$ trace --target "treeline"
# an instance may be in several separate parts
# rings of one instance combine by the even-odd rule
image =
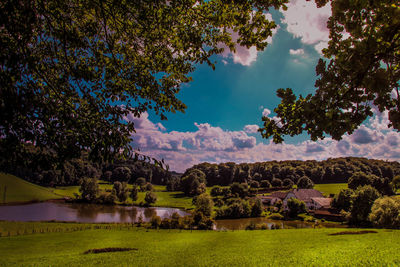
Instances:
[[[133,184],[139,178],[143,178],[148,182],[154,184],[165,184],[168,179],[178,175],[146,161],[132,160],[117,160],[112,163],[100,164],[89,161],[87,153],[82,153],[81,157],[70,160],[66,160],[63,164],[53,163],[50,151],[46,157],[46,153],[36,153],[36,147],[29,146],[23,158],[16,158],[11,155],[0,154],[0,171],[12,174],[31,182],[45,186],[58,186],[79,185],[79,181],[83,178],[92,178],[105,180],[111,182],[119,181]]]
[[[244,163],[238,164],[231,162],[218,164],[202,163],[194,166],[186,170],[182,177],[184,177],[193,172],[193,170],[198,170],[205,174],[206,186],[220,185],[224,186],[229,185],[235,182],[242,183],[246,183],[266,181],[272,182],[273,181],[289,179],[296,184],[300,178],[305,177],[309,178],[315,183],[347,183],[349,178],[356,172],[361,172],[367,174],[372,174],[392,181],[393,177],[400,174],[400,163],[380,160],[362,158],[349,157],[345,158],[337,158],[320,161],[311,160],[305,161],[296,160],[280,161],[274,161],[254,163]]]

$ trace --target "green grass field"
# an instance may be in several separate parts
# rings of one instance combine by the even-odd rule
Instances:
[[[327,234],[343,231],[343,229],[300,229],[222,232],[210,231],[148,230],[142,228],[133,228],[111,225],[106,229],[109,225],[101,225],[96,229],[95,225],[89,226],[85,224],[36,223],[36,233],[10,237],[4,236],[0,238],[0,266],[7,266],[189,266],[398,266],[400,262],[400,231],[392,230],[380,230],[376,233],[360,235],[342,235],[332,236]],[[136,251],[118,252],[85,255],[84,252],[90,249],[99,249],[108,247],[136,248]],[[23,229],[34,223],[20,223],[10,227],[8,222],[0,222],[0,229],[11,227]],[[46,232],[46,228],[52,227],[59,228],[60,232]],[[44,229],[42,234],[39,229]]]
[[[331,194],[337,194],[339,193],[341,189],[346,189],[347,187],[347,183],[333,183],[331,184],[315,184],[314,189],[321,191],[325,196],[329,196]]]
[[[63,197],[54,193],[50,189],[43,187],[30,183],[10,174],[0,173],[0,203],[28,202],[31,201],[43,201],[51,199],[58,199]],[[4,191],[6,191],[5,198],[4,197]]]

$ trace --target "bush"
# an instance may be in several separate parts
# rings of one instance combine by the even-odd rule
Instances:
[[[160,227],[161,223],[161,217],[159,216],[153,216],[150,221],[151,227],[154,229],[158,229]]]
[[[199,195],[205,192],[206,190],[206,178],[205,173],[197,169],[193,169],[189,173],[182,177],[180,183],[182,191],[187,195],[192,196]]]
[[[332,204],[333,205],[331,206],[339,210],[349,211],[352,203],[352,199],[354,192],[353,190],[349,189],[342,189],[335,197],[333,200]]]
[[[284,216],[279,213],[273,213],[270,215],[266,217],[273,220],[284,220]]]
[[[139,186],[139,187],[143,187],[146,183],[146,179],[142,177],[140,177],[136,179],[135,184]]]
[[[115,204],[115,203],[117,200],[117,198],[115,190],[111,190],[111,192],[105,192],[101,193],[99,197],[97,202],[100,204],[111,205]]]
[[[113,188],[115,191],[117,197],[120,202],[125,202],[127,199],[129,195],[129,190],[126,182],[120,183],[119,181],[115,181],[117,182],[114,182]]]

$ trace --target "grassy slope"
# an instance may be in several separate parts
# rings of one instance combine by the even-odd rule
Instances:
[[[131,229],[112,227],[112,229],[88,230],[55,233],[35,234],[7,237],[1,237],[0,248],[0,265],[9,266],[113,266],[328,266],[385,266],[389,265],[396,266],[400,265],[400,231],[378,230],[378,234],[328,236],[344,229],[305,229],[225,232],[204,231],[152,230],[139,229],[135,228]],[[83,252],[91,248],[124,247],[138,248],[138,251],[119,252],[83,255]],[[61,227],[67,227],[74,224],[65,224]],[[29,223],[19,224],[20,228]],[[42,223],[42,228],[47,226]],[[0,229],[4,223],[0,223]]]
[[[4,191],[6,187],[6,203],[15,202],[41,201],[51,199],[55,199],[62,198],[62,196],[54,194],[51,190],[34,184],[30,183],[10,174],[0,173],[0,203],[4,203]]]
[[[334,183],[332,184],[315,184],[314,189],[321,191],[324,195],[328,196],[331,194],[337,194],[339,193],[341,189],[343,189],[347,188],[347,183]]]

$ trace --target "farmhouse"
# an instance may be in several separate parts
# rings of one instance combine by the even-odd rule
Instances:
[[[315,204],[316,202],[312,200],[313,198],[318,199],[318,203],[322,203],[320,199],[324,198],[321,192],[317,190],[313,189],[294,189],[290,191],[289,191],[286,196],[283,200],[283,204],[286,211],[287,207],[287,201],[291,198],[295,198],[305,203],[307,210],[311,210],[315,209],[316,205]],[[326,204],[326,202],[323,203]],[[321,206],[323,205],[318,205]]]
[[[273,205],[278,201],[284,201],[282,200],[286,198],[287,192],[276,191],[267,196],[264,196],[260,197],[263,204],[266,205]]]

